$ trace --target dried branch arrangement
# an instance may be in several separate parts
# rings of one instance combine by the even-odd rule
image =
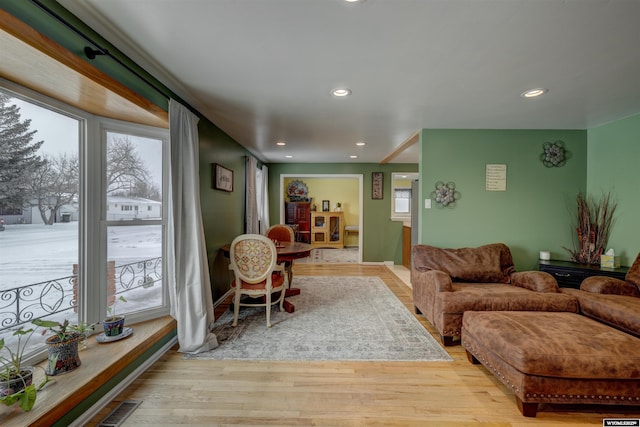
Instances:
[[[577,233],[577,248],[574,241],[574,249],[564,248],[570,255],[572,261],[585,264],[599,264],[601,255],[606,250],[606,246],[615,220],[614,215],[617,207],[617,203],[611,200],[611,195],[608,193],[601,196],[600,200],[596,202],[593,198],[587,198],[580,192],[577,197],[577,224],[572,224]]]

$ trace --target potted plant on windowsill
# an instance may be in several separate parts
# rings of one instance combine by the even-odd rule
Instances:
[[[114,303],[107,308],[108,316],[103,320],[104,334],[107,337],[113,337],[121,335],[124,331],[125,317],[122,315],[117,315],[115,310],[117,301],[127,302],[123,295],[114,300]]]
[[[17,337],[17,344],[14,349],[6,345],[4,338],[0,339],[0,401],[7,406],[17,403],[22,410],[29,411],[33,408],[36,400],[37,392],[49,382],[50,380],[45,371],[45,379],[37,386],[32,383],[36,368],[33,366],[23,364],[23,357],[29,341],[36,329],[31,328],[26,330],[21,327],[12,334]]]
[[[66,319],[62,323],[39,319],[31,321],[34,325],[44,328],[43,335],[48,331],[54,333],[45,340],[48,348],[48,354],[47,375],[58,375],[72,371],[81,365],[78,349],[79,342],[84,339],[84,334],[74,330]]]

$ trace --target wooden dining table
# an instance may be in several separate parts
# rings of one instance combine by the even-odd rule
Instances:
[[[278,263],[285,263],[285,271],[287,275],[289,287],[285,291],[284,309],[289,313],[295,312],[295,306],[290,302],[285,299],[287,297],[301,294],[299,288],[291,288],[293,277],[293,266],[294,260],[310,256],[311,251],[313,248],[311,244],[300,242],[276,242],[277,260]],[[230,244],[226,244],[220,248],[228,259],[230,256]]]

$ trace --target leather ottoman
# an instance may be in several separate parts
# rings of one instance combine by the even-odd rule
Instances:
[[[513,392],[522,415],[535,418],[540,403],[640,405],[640,339],[578,314],[563,312],[508,312],[504,311],[482,312],[469,311],[464,313],[461,339],[471,363],[481,363]]]

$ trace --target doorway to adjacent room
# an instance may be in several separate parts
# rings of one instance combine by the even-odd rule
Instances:
[[[363,226],[362,222],[363,200],[363,174],[281,174],[280,179],[279,201],[280,209],[280,223],[285,223],[285,202],[291,201],[286,191],[292,181],[301,181],[306,192],[305,199],[309,200],[311,210],[332,212],[339,211],[343,213],[345,227],[349,226],[351,231],[344,236],[345,247],[358,247],[358,261],[362,262],[362,234]]]

